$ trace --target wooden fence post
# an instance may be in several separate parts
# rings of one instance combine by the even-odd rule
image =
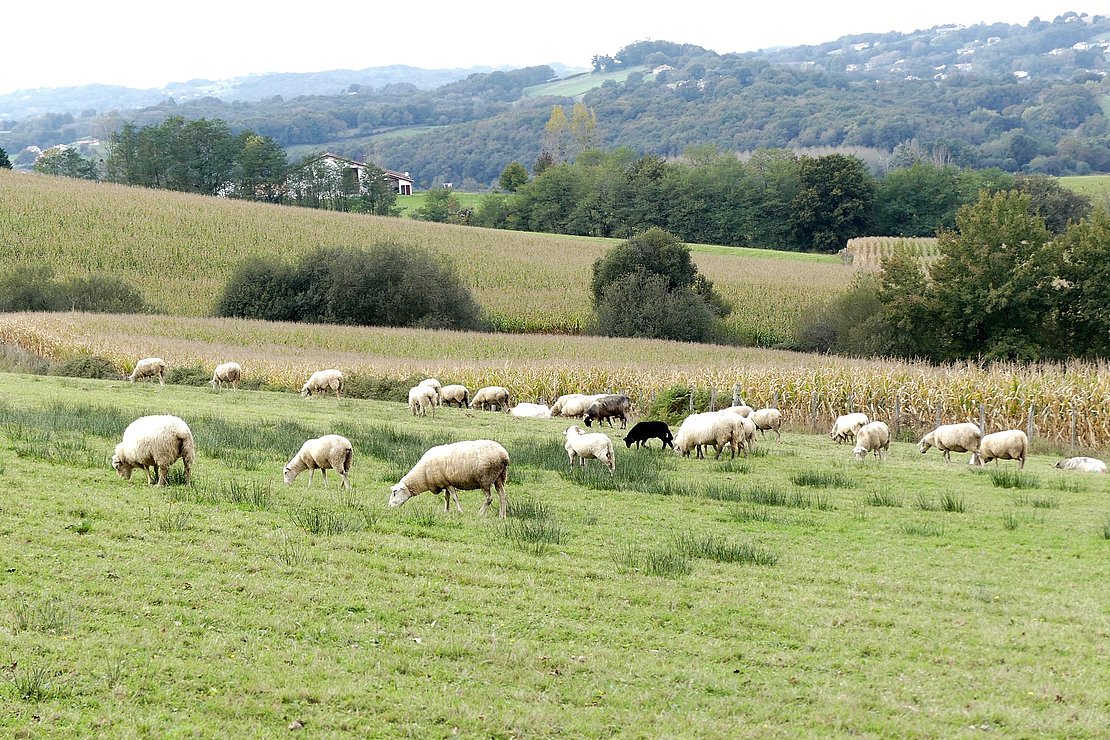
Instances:
[[[694,387],[690,387],[689,404],[689,409],[691,413],[694,411],[695,399],[694,401],[696,390]]]
[[[942,410],[943,402],[938,400],[936,408],[936,426],[940,426],[942,423]]]
[[[985,433],[985,407],[982,401],[979,404],[979,426],[981,435]]]
[[[895,439],[899,439],[901,428],[900,429],[901,411],[901,393],[899,392],[896,396],[895,402],[893,423],[894,425],[894,435]]]
[[[813,391],[811,397],[811,434],[817,434],[817,412],[818,396],[816,391]]]
[[[1027,428],[1026,432],[1030,442],[1033,440],[1035,430],[1034,423],[1034,410],[1035,404],[1031,403],[1029,409]]]
[[[1073,403],[1070,409],[1070,445],[1073,450],[1077,445],[1077,414]]]
[[[779,391],[776,389],[774,392],[772,408],[779,409],[779,399],[780,401]]]
[[[717,393],[716,389],[714,388],[710,390],[709,411],[716,411]]]
[[[732,392],[732,405],[735,406],[739,405],[739,384],[734,384]]]

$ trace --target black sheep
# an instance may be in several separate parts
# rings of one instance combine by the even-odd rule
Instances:
[[[670,447],[674,450],[672,434],[667,424],[662,421],[642,421],[635,424],[624,438],[627,447],[631,447],[633,443],[643,447],[647,440],[654,438],[661,440],[663,444],[663,448]]]

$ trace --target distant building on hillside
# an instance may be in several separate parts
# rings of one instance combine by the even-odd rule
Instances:
[[[333,189],[337,186],[348,194],[357,194],[370,189],[371,185],[368,178],[372,172],[381,171],[383,178],[397,195],[412,195],[414,182],[408,172],[398,172],[378,167],[374,165],[340,156],[326,151],[293,170],[287,179],[287,193],[292,199],[304,198],[306,193]]]

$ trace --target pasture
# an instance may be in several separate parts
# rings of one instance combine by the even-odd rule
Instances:
[[[229,200],[0,170],[0,258],[7,271],[45,263],[61,278],[105,271],[130,281],[156,310],[178,316],[210,316],[229,276],[243,260],[263,255],[292,261],[317,248],[391,242],[428,248],[454,264],[497,331],[581,334],[591,315],[588,287],[590,266],[615,242],[607,240],[475,228]],[[736,309],[728,320],[729,332],[748,343],[770,345],[790,339],[790,321],[808,307],[845,288],[853,271],[835,259],[752,250],[732,252],[712,248],[695,251],[694,260]]]
[[[1053,470],[1054,457],[1034,455],[1020,474],[1005,462],[984,473],[896,442],[887,461],[858,463],[823,435],[788,433],[782,443],[761,442],[751,457],[717,462],[623,448],[617,431],[617,475],[567,470],[559,420],[513,420],[504,414],[440,408],[435,419],[414,419],[403,404],[0,374],[0,705],[0,733],[9,736],[271,736],[302,728],[312,736],[786,736],[839,734],[953,736],[990,730],[1007,735],[1101,735],[1109,722],[1105,565],[1110,545],[1110,485],[1107,478]],[[442,499],[425,492],[397,510],[385,507],[388,490],[428,445],[463,438],[497,438],[511,453],[508,520],[477,517],[478,492],[461,492],[463,514],[443,514]],[[177,413],[191,424],[199,449],[193,485],[158,489],[116,478],[107,461],[125,423],[145,413]],[[280,483],[281,467],[306,437],[341,432],[354,442],[353,492]]]

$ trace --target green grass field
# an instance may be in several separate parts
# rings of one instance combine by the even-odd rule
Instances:
[[[1105,205],[1110,202],[1110,175],[1088,175],[1084,176],[1068,176],[1059,178],[1061,184],[1081,194],[1089,196],[1095,203]]]
[[[441,408],[434,419],[414,419],[402,404],[0,374],[0,707],[0,734],[11,737],[276,736],[301,728],[311,736],[519,736],[786,737],[842,735],[953,737],[991,731],[1006,736],[1101,736],[1110,722],[1105,565],[1110,549],[1110,480],[1051,469],[1055,457],[1033,456],[1021,475],[1007,462],[981,473],[896,442],[887,461],[858,463],[826,437],[788,433],[781,444],[762,442],[747,460],[681,460],[656,449],[627,451],[617,439],[617,476],[567,471],[560,432],[566,422],[513,420],[502,414]],[[464,513],[445,515],[439,498],[425,492],[397,510],[385,507],[388,488],[430,444],[465,438],[497,438],[511,453],[508,520],[476,516],[480,493],[461,492]],[[145,413],[175,413],[190,422],[200,452],[191,488],[177,475],[165,490],[118,479],[107,462],[125,424]],[[342,432],[354,442],[353,491],[281,484],[281,467],[306,437]]]
[[[396,203],[403,216],[411,217],[412,213],[423,206],[427,191],[418,191],[409,196],[398,196]],[[481,193],[470,193],[453,190],[452,193],[458,201],[461,207],[476,209],[481,205],[481,201],[485,194]]]
[[[586,72],[528,87],[524,89],[524,97],[556,96],[561,97],[578,97],[610,80],[617,83],[622,83],[635,71],[651,77],[649,68],[645,66],[636,66],[611,72]]]

